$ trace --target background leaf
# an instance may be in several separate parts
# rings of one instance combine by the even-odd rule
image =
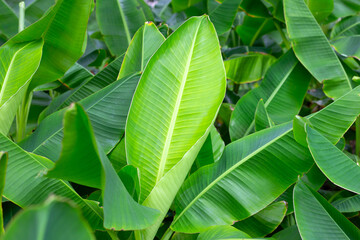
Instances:
[[[41,238],[46,239],[53,240],[66,238],[70,239],[73,238],[81,240],[96,240],[89,226],[83,218],[78,210],[68,203],[60,201],[53,198],[47,201],[44,205],[30,208],[18,214],[7,228],[4,240],[15,240],[20,239],[29,240]]]

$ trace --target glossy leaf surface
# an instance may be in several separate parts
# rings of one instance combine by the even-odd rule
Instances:
[[[356,239],[360,238],[360,230],[347,219],[324,199],[321,195],[310,188],[302,181],[300,180],[296,185],[294,189],[294,205],[296,221],[298,226],[301,237],[305,240],[310,239]],[[315,227],[316,231],[312,231]]]
[[[303,0],[284,0],[284,11],[288,33],[291,40],[294,51],[299,60],[319,82],[324,81],[324,90],[327,95],[334,98],[338,98],[352,89],[352,84],[338,58],[332,49],[328,40]]]
[[[24,98],[29,85],[32,78],[39,66],[42,54],[43,41],[39,40],[40,41],[34,41],[27,43],[15,44],[13,45],[9,44],[1,47],[0,50],[0,113],[0,133],[7,135],[15,116],[16,112]]]
[[[270,67],[265,76],[263,81],[259,87],[249,92],[238,101],[231,116],[229,129],[231,138],[232,140],[236,140],[253,132],[255,123],[254,118],[258,102],[262,98],[270,118],[277,124],[291,120],[293,116],[297,114],[301,107],[311,77],[298,61],[292,51],[289,51],[275,63]]]
[[[72,181],[83,185],[102,189],[104,216],[104,227],[108,229],[125,230],[133,230],[146,228],[153,224],[159,215],[159,211],[142,206],[134,201],[111,165],[108,159],[101,149],[98,148],[91,124],[83,108],[79,105],[75,104],[70,106],[70,108],[66,111],[64,119],[64,136],[62,144],[62,151],[60,159],[57,161],[55,167],[48,172],[47,176]]]
[[[59,201],[55,199],[49,199],[46,203],[40,206],[30,208],[18,214],[7,228],[4,240],[14,240],[21,239],[25,240],[42,239],[56,240],[65,239],[96,240],[89,225],[81,215],[80,211],[70,204],[66,202]]]

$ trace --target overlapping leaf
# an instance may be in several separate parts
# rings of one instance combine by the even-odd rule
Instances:
[[[47,199],[49,195],[53,194],[70,199],[79,205],[82,211],[82,213],[93,228],[102,229],[102,211],[96,203],[92,201],[82,199],[69,184],[61,180],[50,179],[42,175],[55,165],[49,160],[43,157],[33,154],[27,152],[22,149],[5,136],[0,133],[0,151],[7,151],[9,157],[5,183],[5,187],[3,195],[8,199],[21,207],[27,207],[31,205],[41,203]]]
[[[97,140],[104,151],[109,152],[116,144],[124,132],[126,119],[131,100],[139,79],[139,75],[135,73],[135,75],[124,78],[117,81],[78,102],[84,107],[88,114],[93,127]],[[53,161],[57,160],[59,158],[61,150],[61,142],[63,135],[62,131],[63,131],[62,121],[64,113],[64,108],[63,110],[56,112],[43,120],[35,132],[22,142],[21,146],[28,151],[47,157]]]
[[[0,122],[0,133],[7,135],[16,113],[25,95],[31,80],[39,66],[42,54],[43,41],[41,39],[37,41],[33,41],[26,43],[21,43],[12,45],[8,44],[0,48]]]
[[[236,220],[241,220],[257,212],[274,200],[291,185],[295,182],[300,174],[308,171],[313,164],[311,156],[307,149],[296,143],[293,137],[291,123],[286,123],[250,135],[228,145],[221,159],[217,163],[202,168],[186,180],[179,192],[175,201],[176,215],[172,224],[172,229],[183,232],[194,232],[201,231],[212,225],[229,225]],[[332,142],[337,142],[355,120],[360,112],[360,86],[353,90],[327,107],[309,117],[314,128],[319,131]]]
[[[324,81],[324,90],[327,95],[334,98],[337,98],[352,90],[353,84],[346,74],[344,69],[332,48],[321,28],[308,8],[303,0],[284,0],[284,11],[288,33],[291,40],[294,51],[299,60],[319,82]]]
[[[138,29],[148,20],[153,20],[147,16],[148,6],[140,3],[144,0],[98,0],[96,3],[96,13],[98,24],[107,46],[112,54],[116,56],[119,56],[125,52],[130,43],[133,36]]]
[[[311,77],[298,61],[292,51],[289,51],[275,63],[270,67],[265,76],[263,81],[259,87],[249,92],[239,100],[235,107],[234,111],[231,116],[230,124],[229,128],[231,139],[235,140],[247,135],[254,131],[254,117],[258,102],[262,97],[265,106],[270,118],[277,124],[291,120],[296,115],[300,109],[307,90],[308,85]]]
[[[109,229],[124,230],[133,230],[142,229],[148,227],[154,223],[159,215],[159,211],[142,206],[135,202],[130,195],[101,148],[98,147],[89,119],[83,109],[80,105],[74,104],[66,111],[64,119],[64,138],[62,142],[62,150],[60,159],[57,161],[55,167],[48,172],[47,176],[67,180],[88,186],[102,189],[104,216],[104,227]]]
[[[321,195],[310,188],[302,181],[300,180],[296,185],[294,189],[294,206],[297,225],[301,236],[303,240],[318,239],[359,239],[360,237],[360,230],[347,219],[324,199]]]
[[[42,239],[49,239],[53,240],[63,238],[69,239],[90,240],[95,240],[95,238],[90,227],[81,215],[80,211],[69,203],[61,201],[53,197],[46,201],[46,203],[40,206],[30,208],[25,210],[15,217],[11,224],[7,227],[5,237],[4,235],[4,240],[16,240],[21,239],[25,240]]]
[[[145,23],[135,34],[125,55],[124,60],[119,73],[119,78],[138,72],[143,72],[149,60],[159,47],[165,40],[164,36],[161,33],[157,28],[154,23],[150,22],[151,23]]]
[[[140,169],[141,193],[140,200],[143,204],[160,210],[163,217],[168,210],[178,189],[182,183],[209,131],[225,93],[225,73],[220,53],[219,45],[215,30],[208,18],[204,16],[191,18],[169,37],[153,56],[144,71],[134,96],[127,121],[125,135],[127,158],[128,163]],[[145,239],[152,239],[161,221],[145,233]]]
[[[316,163],[324,174],[335,184],[343,188],[354,192],[360,194],[360,187],[359,183],[353,180],[360,178],[360,167],[351,159],[318,132],[307,125],[306,128],[307,136],[307,140],[309,147],[311,153]]]
[[[117,80],[117,78],[123,59],[124,55],[122,55],[109,64],[109,65],[93,77],[82,84],[78,88],[68,91],[56,98],[52,100],[49,106],[43,111],[39,117],[39,121],[42,121],[46,117],[56,111],[69,105],[73,102],[77,102],[85,98],[102,89]]]

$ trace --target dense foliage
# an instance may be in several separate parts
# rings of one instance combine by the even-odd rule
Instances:
[[[28,0],[23,2],[0,0],[0,197],[0,239],[8,240],[59,239],[164,239],[183,240],[240,239],[302,239],[307,240],[330,239],[360,239],[360,86],[360,2],[356,0],[50,0]]]

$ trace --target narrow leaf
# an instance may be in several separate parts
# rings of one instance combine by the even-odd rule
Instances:
[[[0,196],[2,199],[3,192],[5,185],[5,179],[7,166],[8,158],[8,154],[5,152],[0,152]],[[0,202],[0,239],[4,232],[3,216],[2,201],[0,201]]]
[[[270,118],[267,112],[263,99],[260,99],[260,100],[257,106],[255,114],[255,120],[254,118],[255,124],[255,131],[259,131],[273,126],[275,125]]]
[[[327,139],[318,132],[307,125],[306,128],[307,136],[307,140],[309,147],[309,149],[316,163],[320,169],[327,177],[331,181],[335,184],[343,188],[359,194],[360,194],[360,184],[355,180],[360,178],[360,167]]]
[[[352,89],[352,85],[351,81],[347,76],[345,71],[335,53],[332,49],[329,42],[326,37],[321,28],[303,0],[284,0],[284,10],[287,28],[289,36],[292,42],[293,49],[296,55],[299,60],[319,82],[324,81],[324,92],[330,97],[337,98],[343,95]]]
[[[139,79],[139,75],[134,75],[116,81],[103,89],[79,101],[87,112],[93,127],[98,142],[104,151],[108,153],[116,144],[124,132],[126,119],[131,100]],[[53,161],[59,158],[61,150],[61,142],[63,135],[63,126],[62,121],[64,113],[64,109],[51,115],[42,121],[36,131],[21,143],[21,146],[28,151],[47,157]]]
[[[289,51],[269,68],[260,86],[249,92],[240,99],[236,105],[231,117],[229,128],[231,139],[235,140],[247,135],[254,131],[254,117],[258,102],[262,97],[265,106],[270,118],[277,124],[283,123],[289,121],[299,112],[309,84],[311,76],[302,66],[298,61],[292,51]]]
[[[0,49],[0,123],[0,133],[7,135],[15,116],[16,112],[24,98],[29,85],[32,78],[39,66],[42,54],[43,40],[22,43],[11,45],[12,44],[3,45]]]
[[[125,55],[123,63],[118,78],[122,78],[125,76],[138,72],[143,72],[149,60],[159,47],[165,40],[164,36],[161,33],[157,28],[154,23],[150,22],[151,23],[145,23],[135,34],[133,38]]]

